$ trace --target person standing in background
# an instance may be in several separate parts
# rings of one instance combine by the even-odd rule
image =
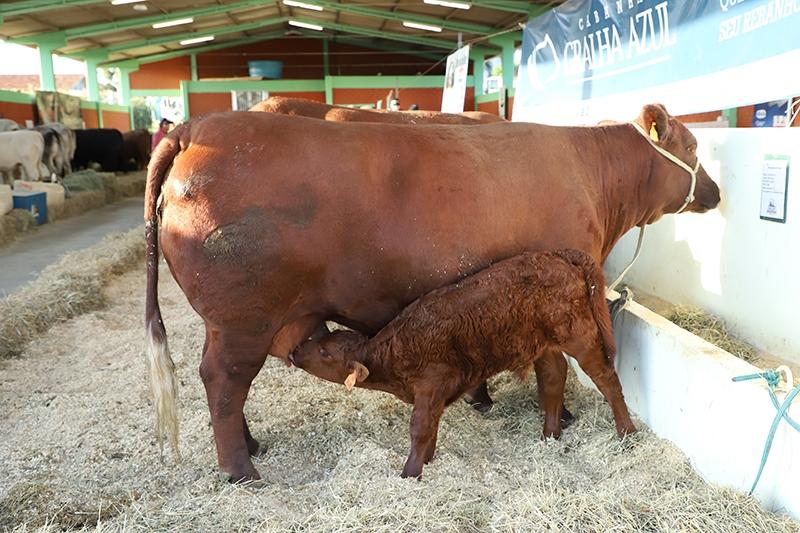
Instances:
[[[393,98],[390,103],[390,105],[389,109],[393,111],[399,111],[400,109],[400,102],[399,98]]]
[[[154,149],[161,140],[167,135],[173,122],[166,118],[162,118],[159,125],[159,129],[153,134],[152,139],[152,148]]]

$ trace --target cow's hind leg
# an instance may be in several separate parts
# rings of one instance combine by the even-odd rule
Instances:
[[[622,439],[626,434],[631,434],[637,431],[630,417],[624,398],[621,385],[614,367],[612,363],[606,359],[600,338],[588,349],[576,350],[574,356],[581,368],[592,380],[609,404],[614,415],[618,437]]]
[[[238,332],[209,331],[207,335],[207,342],[200,368],[200,372],[206,391],[218,456],[220,477],[234,482],[256,480],[261,478],[253,465],[250,456],[259,452],[258,442],[251,436],[243,415],[243,409],[252,381],[260,370],[267,356],[265,346],[269,346],[269,342]]]

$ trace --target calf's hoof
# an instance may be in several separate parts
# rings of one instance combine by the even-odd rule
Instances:
[[[561,429],[565,429],[571,425],[575,421],[574,417],[571,413],[567,408],[562,406],[561,419]]]
[[[472,398],[468,396],[464,396],[464,401],[472,406],[476,410],[482,413],[488,413],[492,409],[493,405],[493,401],[489,398],[478,400]]]

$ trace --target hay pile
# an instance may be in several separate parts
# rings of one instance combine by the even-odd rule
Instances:
[[[96,209],[125,198],[143,195],[146,182],[146,172],[142,171],[116,176],[112,173],[98,173],[92,170],[84,170],[67,175],[62,182],[70,188],[71,196],[61,204],[48,206],[48,223],[81,215],[92,209]],[[26,233],[36,231],[37,227],[33,216],[25,210],[14,210],[4,216],[0,216],[0,248],[10,245],[17,237]]]
[[[103,290],[114,276],[118,276],[144,261],[143,228],[137,228],[125,234],[110,234],[97,245],[90,248],[65,255],[58,263],[47,267],[35,281],[0,300],[0,357],[18,354],[28,342],[55,323],[64,321],[83,313],[101,308],[107,303]]]
[[[143,351],[144,269],[142,265],[110,284],[103,294],[110,306],[54,325],[48,332],[35,338],[18,358],[0,359],[0,409],[5,418],[0,427],[0,531],[53,533],[72,528],[101,532],[437,532],[771,532],[799,532],[800,524],[787,517],[763,510],[755,499],[703,481],[676,447],[652,434],[639,422],[640,432],[618,442],[611,411],[598,393],[582,387],[571,375],[565,400],[578,418],[559,441],[540,441],[543,419],[537,408],[535,383],[520,383],[507,374],[489,381],[496,408],[484,416],[460,401],[442,416],[437,453],[419,481],[398,477],[408,452],[410,407],[387,394],[330,384],[270,358],[253,385],[245,412],[252,432],[269,450],[255,462],[266,483],[262,489],[233,486],[218,481],[215,449],[204,391],[197,370],[204,339],[204,326],[162,264],[160,300],[179,379],[182,461],[169,454],[161,464],[146,381]]]
[[[675,305],[663,315],[677,325],[739,358],[752,363],[756,356],[756,351],[751,345],[739,340],[728,333],[724,319],[709,314],[696,306],[688,305]]]

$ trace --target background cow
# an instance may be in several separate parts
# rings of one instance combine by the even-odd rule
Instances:
[[[123,140],[123,157],[126,170],[144,170],[149,162],[151,150],[151,134],[145,129],[137,129],[122,134]]]
[[[123,142],[122,135],[119,130],[107,128],[99,128],[95,129],[74,130],[76,141],[76,147],[72,164],[72,169],[89,168],[90,161],[100,164],[103,171],[112,172],[124,169],[123,154]]]
[[[418,125],[431,124],[455,124],[464,125],[503,122],[506,121],[497,115],[480,112],[468,112],[460,114],[444,113],[433,111],[404,111],[400,112],[365,108],[351,108],[323,103],[304,99],[274,96],[254,105],[247,111],[267,112],[302,116],[332,121],[357,122],[376,122],[380,123]]]
[[[0,170],[11,175],[15,169],[20,168],[24,170],[24,179],[28,181],[36,181],[40,179],[39,163],[41,162],[44,149],[44,138],[39,132],[27,130],[0,132]]]
[[[414,406],[410,421],[411,449],[401,477],[417,477],[434,454],[440,418],[445,408],[480,383],[503,371],[513,370],[526,377],[545,348],[563,351],[574,357],[611,405],[620,439],[636,431],[624,402],[621,385],[614,368],[615,344],[605,296],[603,271],[587,253],[573,250],[555,253],[528,253],[499,262],[471,276],[422,296],[407,307],[372,339],[354,331],[338,331],[315,341],[304,342],[290,356],[291,363],[328,381],[385,391]],[[545,420],[544,436],[561,436],[560,418]]]
[[[23,128],[16,122],[10,119],[4,119],[0,118],[0,132],[13,131],[17,131]]]
[[[473,127],[444,125],[416,126],[334,122],[270,113],[217,112],[196,117],[175,128],[156,148],[149,166],[145,202],[147,252],[147,355],[160,435],[167,433],[174,445],[177,437],[174,373],[157,299],[159,196],[161,201],[161,245],[170,270],[207,329],[200,371],[207,393],[221,473],[235,481],[260,478],[249,457],[260,452],[259,443],[252,437],[242,412],[250,385],[269,354],[284,358],[329,319],[366,334],[376,334],[413,299],[519,253],[571,248],[585,251],[602,264],[620,237],[634,226],[649,224],[675,211],[704,212],[719,204],[719,189],[699,164],[694,136],[661,106],[649,104],[635,121],[641,129],[658,133],[657,147],[674,155],[684,166],[664,157],[630,122],[592,127],[562,127],[506,122]],[[562,397],[567,368],[561,354],[550,350],[535,362],[541,402],[548,418],[559,408],[546,398]],[[695,196],[685,203],[689,188],[696,182]],[[696,181],[683,166],[695,167]]]

